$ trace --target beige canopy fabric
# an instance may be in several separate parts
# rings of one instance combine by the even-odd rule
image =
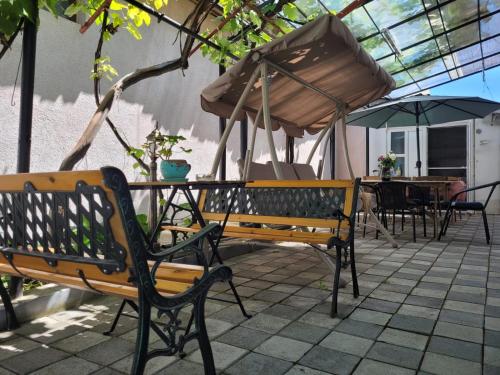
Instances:
[[[203,109],[219,116],[229,118],[251,75],[261,62],[269,61],[334,97],[345,106],[345,114],[355,110],[389,93],[396,86],[392,77],[379,66],[368,53],[364,51],[346,26],[335,15],[325,15],[288,34],[252,51],[201,92],[201,104]],[[287,134],[294,136],[302,136],[304,129],[313,134],[327,125],[328,121],[337,109],[334,101],[309,89],[302,84],[276,71],[270,66],[271,79],[270,92],[270,111],[273,122],[273,130],[283,127]],[[243,119],[245,110],[251,117],[255,117],[262,103],[261,84],[260,78],[254,85],[240,113],[238,113],[237,120]]]

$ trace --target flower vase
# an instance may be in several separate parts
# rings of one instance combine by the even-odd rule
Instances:
[[[385,167],[381,169],[381,180],[384,181],[390,181],[392,173],[391,172],[391,168],[389,167],[385,168]]]

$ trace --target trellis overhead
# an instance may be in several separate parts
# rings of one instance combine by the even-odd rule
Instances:
[[[394,77],[397,87],[388,97],[397,98],[413,94],[500,65],[500,0],[369,0],[342,19],[367,52],[387,71]],[[340,12],[354,0],[295,0],[296,12],[295,17],[290,17],[289,11],[282,10],[277,16],[292,26],[297,27],[329,12]],[[258,1],[261,8],[272,7],[277,1]]]

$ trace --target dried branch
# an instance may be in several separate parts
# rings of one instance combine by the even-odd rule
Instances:
[[[0,60],[4,55],[11,47],[15,39],[22,28],[22,27],[24,23],[24,18],[25,17],[21,18],[15,31],[10,37],[7,41],[2,41],[3,47],[1,51],[0,52]]]
[[[93,69],[94,85],[94,96],[97,107],[100,105],[100,82],[101,78],[98,73],[98,61],[101,57],[102,48],[104,39],[104,34],[107,29],[108,11],[106,8],[103,15],[103,20],[101,30],[98,41],[97,47],[95,53],[95,57]],[[115,136],[119,142],[131,157],[132,157],[140,164],[141,168],[149,173],[150,169],[148,165],[140,158],[133,154],[130,154],[132,148],[121,135],[116,127],[109,117],[107,117],[106,121]]]
[[[187,69],[189,54],[194,42],[194,37],[187,34],[182,51],[181,56],[177,59],[169,61],[148,67],[139,69],[126,75],[111,87],[103,98],[94,114],[90,120],[85,130],[77,143],[65,158],[60,166],[59,170],[72,170],[74,167],[86,154],[111,109],[115,99],[118,99],[124,90],[137,83],[148,78],[159,76],[171,71],[179,69]],[[184,26],[188,27],[193,33],[199,33],[201,25],[208,15],[215,3],[211,0],[201,0],[196,5],[193,11],[184,22]]]

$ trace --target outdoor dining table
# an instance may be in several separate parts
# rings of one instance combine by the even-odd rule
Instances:
[[[435,180],[398,180],[395,177],[394,181],[397,181],[409,183],[419,187],[429,187],[433,192],[435,197],[433,203],[434,212],[433,216],[434,226],[434,232],[433,236],[435,239],[438,235],[439,231],[438,227],[440,214],[439,210],[440,200],[441,193],[446,193],[449,186],[454,181],[441,180],[443,181]],[[375,185],[382,182],[381,180],[363,180],[362,183],[368,185]]]
[[[202,227],[207,225],[200,211],[197,200],[194,198],[193,191],[199,191],[207,189],[232,189],[232,193],[228,202],[225,218],[221,224],[221,230],[217,238],[208,238],[209,245],[211,250],[211,255],[208,266],[212,266],[216,259],[219,264],[223,264],[223,260],[218,250],[219,245],[232,208],[239,189],[245,186],[245,181],[187,181],[183,182],[173,181],[151,181],[149,182],[132,182],[128,184],[131,191],[146,190],[153,191],[157,190],[170,191],[167,198],[162,206],[161,214],[159,220],[155,220],[156,225],[148,239],[152,247],[157,243],[162,223],[166,216],[169,208],[172,204],[177,193],[181,192],[184,196],[188,204],[193,215],[194,220]],[[248,318],[252,317],[246,311],[239,295],[232,280],[230,280],[229,285],[241,310],[242,314]],[[210,297],[213,300],[218,298]]]

